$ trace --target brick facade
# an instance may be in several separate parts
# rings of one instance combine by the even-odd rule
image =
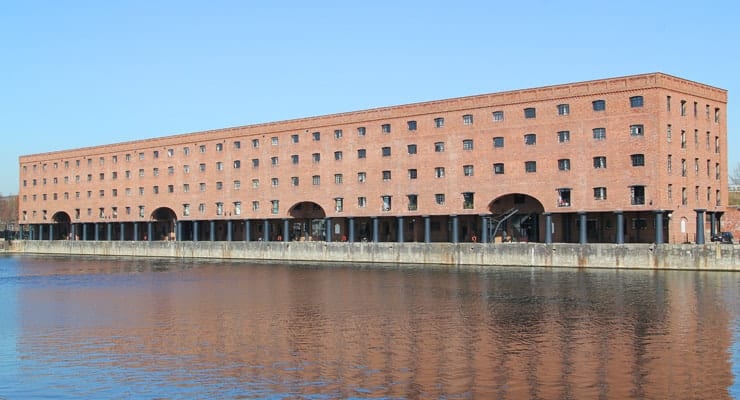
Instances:
[[[19,221],[27,226],[60,225],[55,234],[61,236],[78,227],[113,230],[111,238],[132,239],[133,223],[180,221],[189,235],[222,240],[227,236],[249,239],[263,234],[262,227],[270,225],[271,239],[286,226],[302,221],[302,235],[318,220],[331,217],[333,239],[346,238],[350,216],[357,225],[354,240],[378,228],[377,240],[424,240],[425,228],[433,241],[474,240],[482,233],[484,216],[494,226],[498,216],[514,208],[516,215],[505,222],[501,230],[518,240],[544,241],[544,213],[551,213],[554,241],[577,242],[581,217],[585,212],[590,243],[614,241],[617,209],[623,211],[626,242],[651,242],[655,237],[655,215],[665,216],[665,240],[672,242],[694,241],[697,207],[720,216],[727,203],[726,91],[660,73],[655,73],[436,101],[210,131],[20,157]],[[167,238],[174,236],[174,225],[163,228]]]

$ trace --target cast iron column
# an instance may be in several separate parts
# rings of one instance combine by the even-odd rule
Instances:
[[[428,214],[423,216],[424,222],[424,242],[426,243],[430,243],[431,241],[431,218]]]
[[[379,226],[378,217],[374,216],[375,217],[370,217],[372,218],[373,230],[373,234],[372,239],[373,243],[378,243],[379,239],[379,234],[378,229],[379,231]]]
[[[583,211],[579,211],[578,213],[579,219],[579,243],[583,245],[587,243],[587,213]]]
[[[285,242],[289,242],[290,238],[289,236],[290,230],[289,220],[287,219],[283,219],[283,241]]]
[[[704,223],[705,218],[704,214],[706,211],[706,209],[693,209],[696,213],[696,244],[705,244]]]
[[[270,229],[269,220],[265,219],[263,221],[263,241],[267,242],[268,240],[269,242],[269,231]]]
[[[193,240],[194,242],[198,242],[199,238],[199,221],[195,220],[194,222],[193,220]]]
[[[354,217],[349,217],[348,219],[349,223],[348,242],[353,243],[354,243],[355,239],[355,230]]]
[[[545,219],[545,243],[548,244],[552,244],[553,240],[552,223],[552,215],[549,211],[544,213]]]
[[[452,229],[451,235],[451,239],[452,243],[459,243],[458,232],[458,228],[459,223],[457,215],[451,215],[452,220],[452,224],[451,231]]]
[[[251,241],[251,223],[249,219],[245,219],[244,221],[245,227],[245,233],[244,240],[248,242],[249,241]]]
[[[663,216],[664,210],[656,210],[655,213],[655,241],[656,244],[662,244],[664,240],[663,235]]]
[[[233,227],[232,220],[228,220],[227,223],[227,241],[230,242],[232,241],[232,231]]]

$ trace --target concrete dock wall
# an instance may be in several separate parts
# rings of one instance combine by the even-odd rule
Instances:
[[[740,246],[714,243],[704,245],[682,244],[664,244],[660,245],[638,244],[615,245],[611,244],[564,244],[518,243],[492,244],[470,243],[453,244],[447,243],[372,243],[280,242],[143,242],[121,241],[14,241],[7,251],[19,253],[132,257],[209,258],[280,261],[405,264],[438,264],[460,266],[523,266],[652,269],[717,270],[736,271],[740,265]]]

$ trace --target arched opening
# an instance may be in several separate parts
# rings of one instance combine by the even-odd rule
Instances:
[[[162,207],[153,211],[150,218],[153,220],[152,235],[153,235],[152,240],[175,240],[175,230],[177,219],[175,212],[171,209],[166,207]]]
[[[322,207],[317,203],[305,201],[295,204],[289,211],[289,215],[293,218],[290,230],[290,240],[299,240],[303,241],[320,240],[326,240],[327,227],[326,226],[326,214]]]
[[[542,230],[540,224],[540,217],[544,210],[542,203],[534,197],[520,193],[513,193],[498,197],[489,203],[488,208],[492,215],[489,226],[489,237],[493,241],[528,241],[532,242],[543,241],[539,234]]]
[[[52,220],[55,224],[55,228],[53,234],[53,239],[70,239],[71,229],[71,219],[69,215],[65,212],[60,212],[53,214]]]

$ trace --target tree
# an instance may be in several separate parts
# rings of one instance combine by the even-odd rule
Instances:
[[[740,185],[740,162],[738,162],[732,171],[731,171],[729,176],[730,184],[735,185]]]

